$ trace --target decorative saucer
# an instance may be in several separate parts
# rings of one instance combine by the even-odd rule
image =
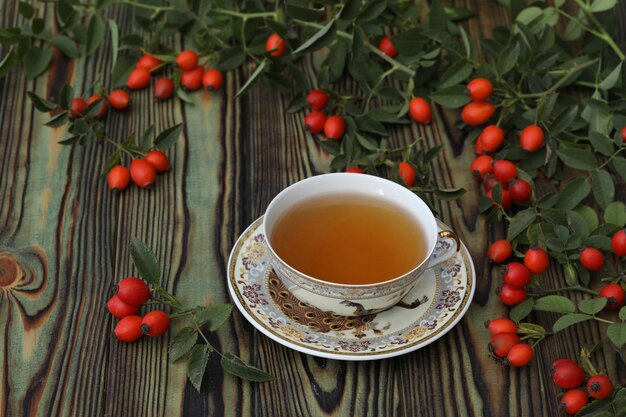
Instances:
[[[464,245],[455,257],[425,272],[419,283],[405,298],[409,303],[420,299],[420,304],[417,308],[410,310],[397,306],[380,313],[357,317],[344,317],[325,312],[301,302],[291,294],[272,270],[264,235],[261,230],[262,217],[254,222],[238,239],[230,255],[228,266],[228,283],[231,296],[244,317],[262,333],[281,344],[301,352],[325,358],[344,360],[370,360],[387,358],[404,354],[416,350],[433,342],[452,329],[467,311],[475,290],[475,271],[471,256]],[[438,220],[440,230],[450,229]]]

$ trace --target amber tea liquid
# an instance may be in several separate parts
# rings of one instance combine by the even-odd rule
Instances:
[[[370,284],[384,281],[401,276],[419,265],[426,257],[427,241],[418,223],[403,209],[379,199],[356,194],[352,195],[340,194],[312,198],[301,202],[287,210],[276,223],[270,237],[272,246],[279,257],[296,270],[315,278],[330,282],[345,284]]]

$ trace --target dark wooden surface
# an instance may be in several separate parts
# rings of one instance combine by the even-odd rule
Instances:
[[[626,384],[626,369],[595,322],[579,324],[542,343],[531,366],[521,369],[504,368],[487,357],[488,336],[482,322],[508,313],[493,291],[500,283],[497,267],[491,270],[483,254],[489,241],[503,236],[500,228],[488,228],[477,212],[478,189],[466,173],[472,157],[471,146],[451,127],[455,114],[436,111],[433,125],[394,130],[393,143],[407,143],[420,134],[429,146],[445,145],[434,166],[439,186],[461,186],[470,190],[459,202],[432,202],[442,218],[460,234],[474,255],[478,276],[476,295],[468,314],[449,334],[426,348],[394,359],[355,363],[320,359],[286,349],[256,331],[239,313],[211,340],[220,349],[234,353],[278,376],[275,382],[253,385],[224,374],[216,362],[210,362],[202,393],[197,393],[187,381],[185,364],[167,364],[168,337],[125,345],[112,338],[113,318],[104,311],[113,283],[133,272],[128,251],[130,237],[140,237],[155,250],[164,267],[165,286],[187,303],[229,302],[225,273],[227,258],[238,235],[261,214],[274,195],[293,182],[327,170],[328,158],[302,127],[302,114],[285,114],[287,98],[257,87],[240,100],[233,97],[247,75],[242,72],[229,73],[221,93],[194,93],[194,107],[177,101],[153,103],[148,89],[134,94],[135,106],[130,114],[110,113],[106,123],[112,135],[142,130],[153,123],[158,131],[183,120],[186,126],[182,139],[168,152],[173,162],[173,172],[159,178],[156,189],[149,192],[134,187],[115,197],[98,174],[112,148],[106,145],[77,148],[59,146],[66,130],[43,127],[49,116],[36,112],[25,96],[27,89],[54,98],[63,82],[71,82],[78,92],[87,88],[97,75],[103,74],[106,85],[111,58],[107,40],[96,56],[71,62],[60,56],[48,74],[29,82],[21,69],[0,81],[0,416],[372,416],[556,416],[558,388],[549,380],[549,364],[558,357],[576,358],[581,344],[605,340],[597,364],[622,385]],[[474,39],[489,35],[491,27],[508,23],[508,13],[493,1],[454,0],[454,4],[474,10],[478,16],[465,24]],[[17,16],[16,1],[2,0],[1,26],[11,26]],[[132,26],[131,17],[114,8],[110,16],[118,21],[123,32]],[[547,276],[548,283],[564,283],[555,268]],[[617,6],[621,21],[626,21],[626,1]],[[549,326],[554,318],[543,314],[538,321]],[[307,72],[313,77],[314,64],[306,63]]]

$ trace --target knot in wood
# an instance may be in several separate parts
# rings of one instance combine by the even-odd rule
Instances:
[[[9,287],[18,282],[22,274],[22,269],[15,259],[11,256],[6,254],[0,254],[0,287]]]

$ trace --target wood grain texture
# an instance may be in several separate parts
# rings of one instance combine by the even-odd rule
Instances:
[[[458,113],[437,110],[431,126],[408,125],[393,130],[392,143],[400,146],[421,137],[427,147],[442,144],[445,150],[434,163],[437,184],[445,187],[461,186],[470,190],[459,202],[430,201],[442,219],[461,235],[474,257],[478,274],[476,296],[467,316],[445,337],[423,349],[394,359],[358,363],[320,359],[289,350],[257,332],[239,313],[210,340],[215,345],[277,375],[274,383],[250,384],[224,374],[216,360],[210,361],[201,394],[186,382],[186,365],[167,363],[168,336],[125,346],[110,336],[116,321],[104,311],[115,281],[135,273],[128,254],[130,238],[139,237],[155,250],[163,268],[163,285],[190,305],[229,302],[225,276],[229,252],[240,233],[263,212],[271,199],[288,184],[328,170],[329,156],[321,151],[317,140],[302,130],[302,114],[285,114],[288,98],[257,86],[241,99],[233,98],[250,71],[228,73],[222,92],[193,94],[195,106],[176,101],[154,103],[148,90],[133,93],[134,107],[130,114],[110,113],[107,119],[108,134],[118,137],[153,126],[158,131],[183,121],[186,129],[178,144],[168,151],[174,170],[159,178],[155,189],[147,192],[134,187],[115,197],[98,175],[113,147],[105,145],[69,149],[56,143],[64,137],[64,128],[48,129],[41,124],[49,118],[35,111],[23,92],[30,90],[55,99],[63,83],[70,81],[78,92],[86,90],[99,74],[107,74],[112,61],[106,44],[94,57],[72,61],[59,57],[47,75],[29,82],[21,69],[0,80],[0,325],[0,417],[9,416],[330,416],[535,416],[556,414],[558,389],[550,380],[548,366],[556,357],[576,357],[581,343],[602,340],[603,330],[595,323],[581,323],[543,342],[532,365],[520,370],[501,367],[488,358],[483,322],[508,311],[493,293],[500,282],[499,270],[488,265],[484,252],[489,241],[503,236],[503,228],[487,226],[477,212],[478,186],[465,174],[472,158],[471,147],[452,126]],[[490,0],[454,0],[449,3],[474,10],[478,17],[464,24],[474,40],[490,35],[491,27],[508,23],[508,12]],[[626,369],[606,339],[598,365],[625,386]],[[109,11],[123,33],[132,30],[132,15],[122,6]],[[11,26],[17,19],[16,1],[2,0],[1,26]],[[564,278],[553,268],[545,279],[546,285],[563,285]],[[310,81],[314,80],[315,64],[309,60],[303,64]],[[549,327],[556,317],[544,313],[534,318]],[[621,2],[617,14],[621,22],[626,18],[626,3]],[[337,86],[346,93],[357,88],[348,81]],[[626,37],[624,25],[620,26],[620,40]],[[51,13],[42,17],[53,23]]]

